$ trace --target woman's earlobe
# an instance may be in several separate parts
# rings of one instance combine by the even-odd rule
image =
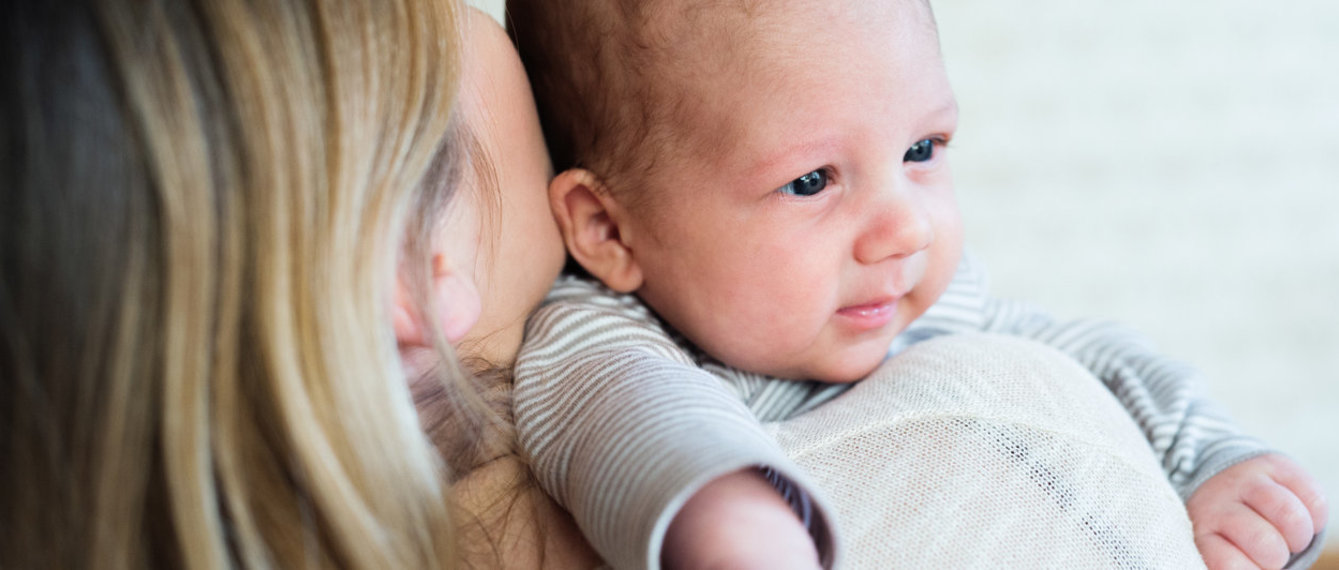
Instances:
[[[586,169],[570,169],[557,175],[549,186],[550,204],[569,254],[588,272],[610,288],[622,292],[633,292],[641,286],[642,275],[626,232],[626,213],[597,177]]]
[[[465,337],[479,320],[482,310],[482,300],[474,281],[469,276],[454,272],[448,272],[443,274],[435,275],[433,284],[437,315],[443,335],[450,344],[455,344]]]
[[[402,277],[397,277],[393,294],[392,318],[395,336],[399,345],[404,346],[422,346],[426,345],[423,332],[415,305],[406,287]]]
[[[436,322],[424,322],[424,311],[430,307],[420,307],[401,279],[397,278],[394,295],[393,324],[398,343],[402,346],[432,346],[432,329],[436,327],[451,345],[463,339],[478,321],[482,310],[482,298],[469,275],[447,269],[442,255],[434,256],[430,296],[431,310],[427,315]]]

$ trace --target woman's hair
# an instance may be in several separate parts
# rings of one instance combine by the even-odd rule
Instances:
[[[413,204],[441,204],[450,190],[453,152],[443,149],[459,79],[459,6],[451,0],[9,0],[0,11],[0,432],[0,567],[289,567],[418,568],[449,565],[456,560],[441,461],[421,431],[397,352],[390,316],[392,285],[408,235]],[[456,366],[446,366],[445,379],[463,386]],[[416,247],[403,260],[421,262]]]
[[[464,344],[460,352],[448,344],[440,328],[429,330],[435,364],[410,380],[410,390],[424,430],[456,477],[466,476],[474,469],[496,458],[517,453],[511,406],[512,369],[475,356],[461,358],[460,354],[477,352],[471,342]],[[478,130],[486,127],[465,119],[476,110],[460,105],[446,142],[451,152],[438,155],[453,160],[435,163],[427,179],[433,183],[472,192],[485,227],[497,227],[502,205],[495,166],[482,145]],[[422,192],[413,208],[405,248],[407,257],[401,274],[410,285],[409,295],[422,314],[438,314],[433,306],[438,300],[430,291],[432,238],[441,233],[449,200],[454,192]],[[496,232],[482,230],[476,238],[481,249],[496,247]],[[494,255],[485,255],[488,264],[493,263]],[[457,184],[471,179],[474,184]],[[491,265],[475,269],[490,270]]]

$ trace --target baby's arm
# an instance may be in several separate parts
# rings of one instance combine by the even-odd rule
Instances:
[[[1104,382],[1140,426],[1174,487],[1186,501],[1206,561],[1227,560],[1231,553],[1220,552],[1224,542],[1212,537],[1233,536],[1245,543],[1253,525],[1268,520],[1273,530],[1251,543],[1276,545],[1286,542],[1291,552],[1300,553],[1323,529],[1325,521],[1324,501],[1313,482],[1289,460],[1271,453],[1261,442],[1242,433],[1201,391],[1197,370],[1156,353],[1145,338],[1116,324],[1090,320],[1058,321],[1031,306],[986,297],[984,275],[966,260],[949,292],[906,336],[913,338],[973,329],[1017,335],[1039,341],[1068,353]],[[1278,510],[1286,504],[1291,511],[1253,520],[1221,518],[1227,511],[1239,513],[1253,502],[1265,501]],[[1244,494],[1259,493],[1262,485],[1270,492],[1257,499],[1244,499]],[[1241,549],[1252,553],[1268,549],[1264,545]],[[1280,484],[1265,486],[1271,475]],[[1310,531],[1304,543],[1300,534]],[[1283,484],[1283,473],[1292,484]]]
[[[835,554],[823,510],[798,471],[737,397],[721,381],[697,368],[687,354],[674,344],[644,308],[632,298],[604,293],[590,284],[564,278],[550,296],[550,302],[532,318],[516,371],[515,406],[518,435],[541,485],[571,512],[594,547],[616,568],[658,568],[662,543],[668,539],[681,549],[674,554],[705,554],[707,548],[770,545],[777,551],[797,545],[819,553],[827,564]],[[763,526],[724,529],[732,533],[755,532],[757,539],[710,543],[694,540],[721,536],[708,530],[729,520],[715,515],[712,508],[767,520],[791,531],[781,536],[762,534]],[[773,475],[771,497],[790,501],[756,501],[758,466],[767,466]],[[666,538],[676,514],[695,517],[675,529],[699,531]],[[703,493],[734,500],[693,502]],[[806,536],[800,543],[783,536]],[[797,513],[812,523],[806,529]],[[705,504],[706,512],[691,508]]]
[[[1196,369],[1157,353],[1143,336],[1116,324],[1092,320],[1055,321],[1045,314],[1020,303],[992,301],[987,331],[1011,333],[1042,342],[1068,354],[1100,379],[1126,409],[1148,438],[1151,447],[1173,486],[1184,500],[1209,479],[1230,466],[1270,451],[1262,442],[1243,433],[1201,390],[1201,377]]]
[[[1060,321],[1026,303],[987,297],[984,273],[970,258],[965,258],[947,293],[902,336],[917,339],[955,332],[978,331],[1008,334],[1040,341],[1069,355],[1100,379],[1126,409],[1144,433],[1173,485],[1184,501],[1210,477],[1232,465],[1269,451],[1261,442],[1242,433],[1201,391],[1198,371],[1155,352],[1145,337],[1114,323],[1092,320]]]
[[[790,506],[767,477],[756,469],[749,469],[719,477],[696,492],[674,518],[665,537],[662,559],[665,567],[689,569],[711,568],[815,569],[819,567],[819,555],[809,532],[792,511]]]

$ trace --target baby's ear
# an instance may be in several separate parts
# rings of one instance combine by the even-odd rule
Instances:
[[[613,290],[626,293],[637,290],[642,284],[642,273],[619,225],[627,220],[626,213],[608,191],[601,180],[586,169],[570,169],[559,174],[549,185],[550,206],[557,220],[568,252],[584,269]]]
[[[432,261],[431,308],[421,307],[410,291],[404,276],[397,276],[394,294],[393,323],[398,343],[403,346],[432,346],[432,324],[438,326],[447,343],[454,344],[464,337],[477,321],[481,312],[481,298],[470,276],[464,272],[452,269],[442,254],[434,254]],[[432,310],[432,314],[424,315],[422,310]],[[436,323],[424,322],[430,318]]]

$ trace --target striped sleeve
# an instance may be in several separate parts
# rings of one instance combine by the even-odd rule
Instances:
[[[645,307],[633,297],[615,294],[584,280],[563,277],[555,287],[544,307],[531,317],[515,374],[515,415],[520,442],[542,487],[570,511],[593,547],[615,568],[659,568],[661,546],[670,521],[680,508],[702,485],[724,474],[751,467],[759,467],[808,525],[826,565],[831,565],[836,549],[827,511],[797,467],[785,455],[730,386],[698,367],[690,354],[676,344]]]
[[[1212,476],[1237,463],[1272,451],[1258,440],[1242,433],[1220,408],[1202,395],[1202,380],[1197,370],[1185,364],[1158,354],[1144,337],[1118,324],[1095,320],[1058,321],[1024,303],[996,300],[989,303],[987,331],[1013,334],[1037,340],[1069,354],[1101,380],[1129,412],[1144,433],[1173,485],[1184,500]]]
[[[915,338],[971,330],[1009,334],[1036,340],[1067,353],[1099,378],[1123,405],[1146,436],[1169,479],[1184,501],[1210,477],[1237,463],[1272,451],[1259,441],[1242,433],[1202,392],[1202,379],[1196,369],[1157,353],[1146,338],[1125,327],[1110,322],[1095,320],[1058,320],[1029,304],[987,297],[985,274],[971,258],[965,258],[948,293],[908,331]]]

